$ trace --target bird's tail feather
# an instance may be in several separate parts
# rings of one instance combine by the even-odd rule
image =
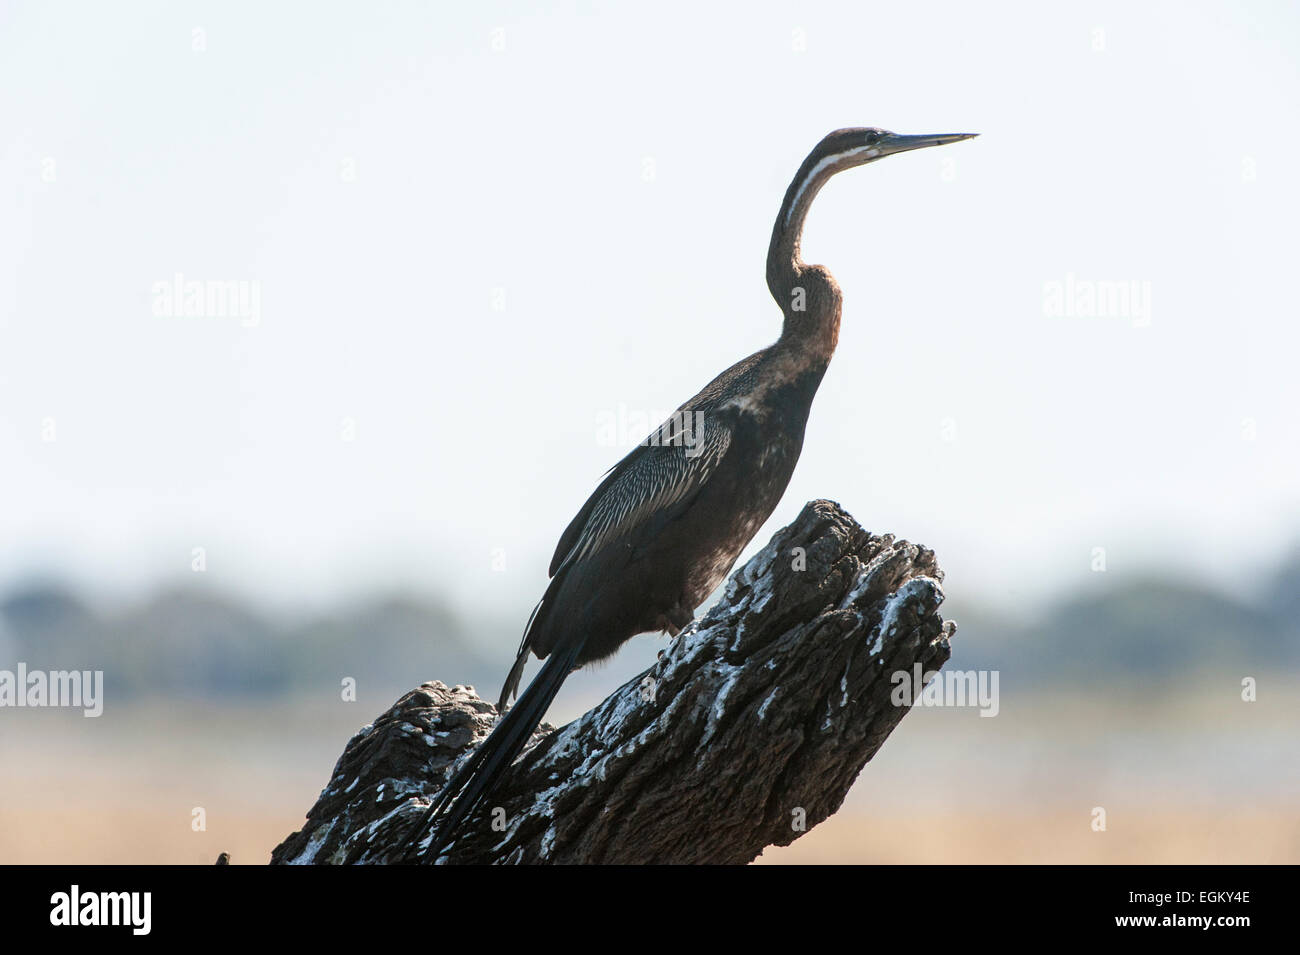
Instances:
[[[520,648],[516,660],[508,674],[503,686],[497,706],[499,712],[505,712],[510,703],[510,699],[516,692],[530,654],[530,649],[526,642]]]
[[[432,863],[452,840],[459,825],[494,788],[503,772],[510,766],[542,719],[579,655],[584,641],[576,641],[571,647],[556,649],[513,707],[500,721],[489,736],[447,784],[426,813],[407,844],[417,844],[431,824],[438,823],[434,837],[422,855],[422,861]],[[444,813],[447,806],[454,799],[451,809]]]

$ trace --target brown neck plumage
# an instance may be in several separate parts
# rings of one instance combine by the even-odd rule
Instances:
[[[824,364],[829,361],[838,341],[841,307],[841,294],[837,284],[825,266],[805,264],[801,259],[800,244],[807,213],[818,192],[839,168],[833,158],[816,149],[803,163],[787,190],[774,225],[767,260],[767,282],[770,292],[784,314],[783,332],[778,346],[786,350],[805,355],[812,361]]]

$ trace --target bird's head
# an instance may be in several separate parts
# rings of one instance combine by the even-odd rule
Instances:
[[[837,129],[824,137],[806,158],[792,184],[785,211],[788,226],[796,213],[804,211],[814,192],[831,176],[841,171],[875,161],[890,155],[922,148],[952,143],[972,138],[979,134],[904,135],[873,127]]]
[[[948,144],[972,138],[979,134],[952,134],[906,135],[870,127],[856,127],[836,130],[825,136],[809,154],[801,165],[788,189],[775,225],[769,255],[769,284],[777,295],[778,273],[790,271],[798,261],[799,241],[805,216],[813,198],[825,183],[836,173],[895,154],[927,147]]]
[[[862,127],[839,129],[826,135],[807,158],[815,165],[823,161],[835,172],[877,160],[886,156],[916,149],[952,143],[972,138],[978,134],[903,135],[877,128]]]
[[[902,135],[878,128],[859,127],[839,129],[825,136],[804,160],[787,191],[774,226],[767,261],[767,280],[770,291],[787,317],[783,336],[792,335],[823,342],[827,355],[834,347],[838,332],[840,305],[839,290],[825,267],[804,265],[800,256],[800,244],[804,221],[813,199],[825,183],[836,173],[898,153],[965,140],[978,134]]]

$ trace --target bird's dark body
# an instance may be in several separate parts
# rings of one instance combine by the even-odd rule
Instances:
[[[573,566],[559,569],[527,636],[529,646],[541,658],[567,637],[576,621],[585,621],[590,633],[576,662],[580,665],[606,658],[635,634],[657,631],[677,632],[693,619],[694,611],[722,581],[748,543],[777,506],[791,478],[801,450],[810,407],[825,366],[780,385],[761,402],[746,408],[742,402],[754,393],[754,385],[779,357],[766,349],[729,368],[676,413],[686,420],[728,431],[728,448],[697,492],[639,526],[636,533],[618,537]],[[628,457],[684,456],[687,447],[642,443]]]
[[[774,225],[767,261],[767,285],[785,318],[779,340],[721,373],[611,470],[562,534],[550,567],[551,581],[526,628],[515,664],[505,681],[499,706],[503,711],[517,687],[529,654],[547,661],[517,702],[447,783],[410,838],[414,843],[450,804],[423,859],[433,861],[519,753],[572,668],[610,656],[633,635],[656,630],[676,635],[720,582],[778,504],[789,483],[801,451],[810,408],[837,344],[841,312],[841,292],[826,268],[801,262],[799,245],[804,221],[814,195],[835,172],[896,152],[968,137],[902,137],[876,129],[843,129],[830,134],[806,158],[787,191]]]

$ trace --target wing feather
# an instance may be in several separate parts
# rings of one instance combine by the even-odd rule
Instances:
[[[640,528],[696,494],[714,472],[731,444],[731,428],[715,414],[703,417],[690,442],[681,439],[680,420],[676,415],[623,459],[610,471],[563,534],[551,563],[550,573],[553,577],[563,566],[592,555],[617,539],[632,540]]]

